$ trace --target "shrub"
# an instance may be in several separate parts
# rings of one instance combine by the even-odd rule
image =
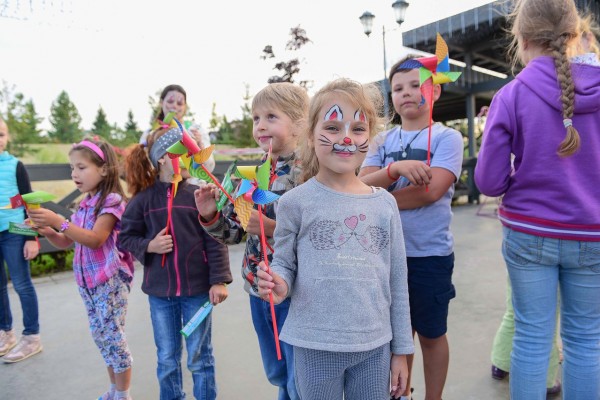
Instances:
[[[57,272],[67,271],[72,269],[72,264],[74,253],[74,249],[69,250],[39,255],[30,262],[31,275],[35,277],[46,275]]]

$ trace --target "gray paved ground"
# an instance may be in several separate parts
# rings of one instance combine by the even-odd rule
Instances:
[[[454,277],[458,297],[451,302],[448,334],[451,348],[451,362],[444,396],[444,400],[475,399],[507,399],[507,383],[491,380],[489,373],[490,363],[489,359],[490,347],[503,311],[506,274],[500,252],[501,233],[500,225],[495,219],[476,216],[477,205],[454,206],[453,230],[456,240],[456,261]],[[100,356],[88,332],[84,310],[71,274],[65,273],[36,280],[39,299],[44,352],[24,362],[11,365],[0,363],[0,399],[54,400],[69,399],[95,399],[107,387],[107,380]],[[231,261],[236,281],[231,285],[229,299],[214,310],[213,342],[215,349],[219,398],[226,400],[260,400],[277,399],[276,390],[267,382],[263,372],[256,338],[250,319],[248,299],[237,276],[243,249],[241,245],[231,247]],[[139,270],[130,299],[127,327],[129,341],[135,360],[132,387],[133,399],[157,399],[157,383],[155,377],[155,354],[146,295],[139,290],[141,273]],[[413,381],[416,399],[423,399],[423,384],[421,358],[418,353],[415,360],[416,374]],[[21,318],[18,300],[12,289],[10,297],[17,330],[21,329]],[[190,378],[186,374],[186,391],[190,394]],[[494,205],[484,207],[492,213]]]

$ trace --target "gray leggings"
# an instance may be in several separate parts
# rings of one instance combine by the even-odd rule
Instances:
[[[387,343],[382,346],[372,350],[360,352],[334,352],[315,350],[294,346],[294,364],[297,389],[301,400],[390,400],[390,345]]]

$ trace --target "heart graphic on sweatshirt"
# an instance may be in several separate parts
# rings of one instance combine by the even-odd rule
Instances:
[[[344,222],[347,227],[352,230],[356,230],[355,229],[358,224],[358,219],[356,216],[352,216],[345,219]]]

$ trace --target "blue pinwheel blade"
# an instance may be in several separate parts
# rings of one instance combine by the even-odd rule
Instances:
[[[441,60],[437,66],[437,72],[449,72],[450,68],[449,67],[449,58],[447,54],[446,57],[442,60]]]
[[[243,195],[251,189],[252,187],[253,186],[251,181],[244,179],[243,179],[240,184],[238,189],[237,194],[238,197]]]
[[[257,188],[254,192],[252,196],[253,202],[256,204],[263,205],[271,203],[278,199],[281,196],[276,194],[269,191],[262,190]]]
[[[401,69],[415,69],[419,68],[424,67],[423,64],[418,61],[414,59],[410,59],[402,63],[398,68]]]

